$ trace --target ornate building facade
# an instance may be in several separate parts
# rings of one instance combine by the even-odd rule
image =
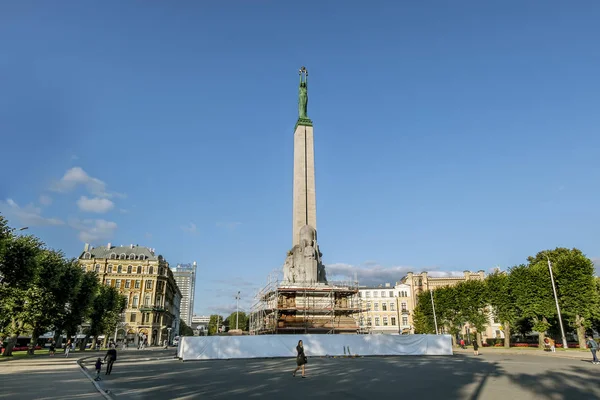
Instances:
[[[410,287],[402,283],[398,283],[394,286],[388,283],[372,287],[359,287],[359,294],[361,312],[358,316],[359,329],[361,333],[386,334],[408,334],[413,332],[411,313],[413,308]]]
[[[121,322],[117,328],[116,336],[119,343],[125,340],[131,345],[137,345],[140,340],[146,339],[150,345],[162,344],[164,340],[170,340],[178,333],[177,329],[180,310],[181,293],[176,283],[168,263],[162,256],[156,255],[154,249],[136,245],[124,246],[113,246],[109,243],[108,245],[94,248],[87,244],[79,258],[80,265],[87,271],[95,271],[101,284],[107,285],[115,288],[126,297],[127,305]]]

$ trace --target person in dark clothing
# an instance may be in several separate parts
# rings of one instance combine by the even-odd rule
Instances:
[[[300,368],[302,371],[302,378],[305,378],[305,365],[307,362],[307,358],[304,352],[303,344],[302,340],[300,340],[296,348],[297,352],[296,363],[297,361],[297,366],[293,373],[294,377],[296,373]]]
[[[592,354],[593,357],[592,362],[594,364],[598,364],[599,362],[596,353],[598,349],[598,345],[594,339],[590,336],[586,336],[586,345],[590,350]]]
[[[475,339],[475,342],[474,340],[473,345],[474,355],[477,356],[479,355],[479,350],[478,352],[479,346],[479,345],[477,341],[477,339]]]
[[[115,348],[110,348],[104,358],[104,361],[107,361],[107,365],[105,375],[110,375],[112,371],[112,368],[114,363],[117,359],[117,352]]]

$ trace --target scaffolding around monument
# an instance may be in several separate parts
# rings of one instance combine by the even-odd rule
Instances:
[[[359,330],[358,317],[362,310],[357,282],[339,282],[327,284],[318,284],[303,287],[288,285],[281,281],[281,271],[276,271],[269,275],[267,284],[257,294],[250,315],[250,334],[256,335],[265,334],[350,334],[365,333]]]

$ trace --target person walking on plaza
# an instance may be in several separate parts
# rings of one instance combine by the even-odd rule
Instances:
[[[465,343],[464,338],[461,338],[460,343],[460,347],[463,349],[465,349]]]
[[[302,373],[302,378],[305,378],[305,366],[307,362],[307,358],[304,352],[304,349],[302,340],[299,340],[298,344],[296,348],[297,352],[296,363],[297,361],[297,366],[293,373],[294,378],[296,373],[296,372],[301,369]]]
[[[56,343],[53,339],[50,344],[49,353],[50,356],[54,356],[55,354]]]
[[[68,358],[70,350],[71,350],[71,340],[69,339],[66,344],[65,347],[65,357]]]
[[[477,356],[479,355],[478,348],[479,350],[479,345],[477,341],[477,339],[476,339],[473,341],[473,345],[474,355]]]
[[[593,357],[592,362],[593,364],[597,364],[600,362],[599,361],[596,354],[598,348],[598,344],[592,337],[588,336],[586,338],[586,344],[588,348],[589,348],[591,352]]]
[[[95,364],[96,376],[94,380],[97,381],[101,380],[100,376],[102,363],[102,359],[100,358],[98,358]]]
[[[117,352],[115,348],[110,348],[107,352],[104,358],[104,361],[107,361],[107,365],[105,375],[110,375],[112,371],[112,368],[114,363],[117,359]],[[108,362],[107,360],[108,357]]]

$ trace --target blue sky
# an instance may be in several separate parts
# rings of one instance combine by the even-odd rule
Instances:
[[[0,210],[15,227],[26,226],[49,245],[77,257],[87,240],[95,245],[133,243],[156,248],[172,265],[196,260],[199,266],[195,309],[198,314],[232,311],[235,293],[241,289],[244,309],[269,272],[280,267],[291,244],[292,178],[292,135],[297,113],[297,69],[305,64],[310,72],[308,113],[315,125],[319,241],[330,276],[358,275],[363,283],[395,282],[408,270],[455,271],[510,267],[545,248],[578,247],[591,258],[600,258],[599,226],[600,72],[600,6],[597,2],[511,1],[493,4],[478,1],[380,2],[246,2],[0,1],[0,127],[3,166],[0,170]]]

